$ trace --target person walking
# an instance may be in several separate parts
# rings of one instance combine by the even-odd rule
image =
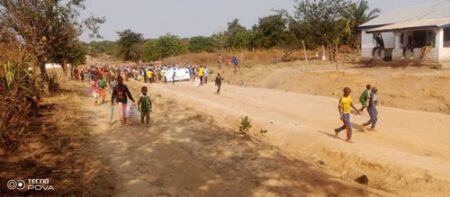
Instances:
[[[221,69],[223,65],[223,58],[221,54],[220,55],[219,53],[217,62],[218,64],[218,68]]]
[[[338,109],[341,119],[344,123],[342,127],[338,128],[335,129],[335,134],[337,138],[339,134],[342,130],[347,130],[347,136],[346,140],[348,143],[352,143],[351,138],[352,140],[352,125],[350,120],[350,116],[351,108],[353,108],[359,115],[359,112],[353,104],[350,96],[351,92],[351,90],[348,86],[343,89],[343,95],[339,100]]]
[[[98,82],[98,87],[99,99],[101,99],[100,105],[101,104],[103,104],[105,102],[107,90],[106,89],[108,85],[108,83],[105,77],[106,76],[101,76],[101,78]]]
[[[220,94],[221,87],[223,78],[221,77],[220,73],[218,73],[215,80],[215,85],[217,88],[217,92],[215,93]]]
[[[176,84],[175,83],[176,75],[176,71],[177,70],[173,69],[172,78],[172,85]]]
[[[204,81],[203,82],[204,78],[204,70],[203,66],[200,66],[198,73],[200,81],[200,86],[203,85]]]
[[[141,123],[144,124],[144,118],[146,124],[149,125],[150,121],[150,113],[152,110],[152,103],[150,98],[147,94],[148,89],[146,88],[148,87],[142,87],[141,89],[141,93],[142,93],[138,101],[138,108],[141,113]]]
[[[362,93],[359,100],[360,100],[360,102],[362,106],[362,108],[358,111],[363,112],[366,107],[367,109],[369,98],[370,100],[371,90],[372,89],[370,84],[369,84],[367,85],[366,86],[366,90],[362,92]]]
[[[207,84],[208,80],[209,72],[209,70],[207,66],[205,66],[204,73],[204,84]]]
[[[237,57],[233,56],[231,60],[234,67],[234,68],[235,73],[240,67],[240,61]]]
[[[122,125],[125,125],[127,121],[127,118],[125,113],[127,108],[128,98],[133,102],[135,102],[128,88],[124,83],[123,85],[123,79],[120,75],[117,79],[117,83],[118,83],[113,89],[113,90],[111,98],[111,105],[114,105],[114,103],[118,103],[118,114]]]
[[[378,120],[377,115],[378,117],[378,112],[377,108],[378,102],[377,93],[378,91],[376,87],[373,87],[371,93],[369,101],[368,110],[370,116],[370,120],[362,125],[363,127],[372,126],[368,129],[371,131],[375,131],[376,125]]]

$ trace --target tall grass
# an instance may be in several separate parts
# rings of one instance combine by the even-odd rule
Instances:
[[[179,56],[171,57],[163,59],[164,64],[186,64],[186,63],[199,65],[208,64],[217,64],[218,60],[218,56],[221,55],[225,65],[228,58],[234,56],[238,57],[243,65],[250,64],[269,64],[275,61],[280,61],[284,54],[283,50],[275,49],[268,49],[264,50],[245,50],[227,51],[212,53],[203,52],[199,53],[192,53],[184,54]],[[295,51],[288,59],[293,60],[304,59],[304,55],[302,51]],[[308,56],[314,56],[315,52],[313,51],[308,51]]]
[[[291,55],[284,59],[282,59],[285,54],[283,50],[277,49],[261,49],[257,50],[226,50],[222,52],[209,53],[205,52],[197,53],[190,53],[163,59],[163,63],[168,65],[177,64],[183,65],[188,63],[198,65],[218,65],[218,56],[221,55],[225,65],[228,58],[235,56],[239,58],[243,66],[250,65],[256,65],[260,64],[264,65],[271,64],[275,62],[303,60],[305,59],[305,54],[303,50],[298,50],[294,51]],[[338,59],[345,61],[354,60],[358,53],[353,49],[349,48],[346,46],[342,46],[339,50]],[[317,59],[321,57],[323,52],[321,48],[313,50],[306,50],[306,57],[310,60]],[[329,57],[329,52],[327,48],[324,55]]]
[[[26,131],[28,131],[29,123],[30,118],[36,114],[38,102],[40,100],[40,96],[43,91],[40,78],[38,74],[29,69],[30,65],[26,63],[14,64],[8,62],[0,66],[0,90],[0,148],[8,150],[15,149],[20,143],[20,136]]]

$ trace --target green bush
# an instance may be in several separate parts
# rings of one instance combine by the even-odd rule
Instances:
[[[241,118],[241,122],[239,128],[239,133],[244,134],[246,134],[252,126],[250,120],[249,122],[248,116],[243,117]]]

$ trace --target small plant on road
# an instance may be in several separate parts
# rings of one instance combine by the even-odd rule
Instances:
[[[242,134],[246,134],[252,126],[250,120],[249,122],[248,116],[246,116],[241,118],[241,122],[239,128],[239,133]]]

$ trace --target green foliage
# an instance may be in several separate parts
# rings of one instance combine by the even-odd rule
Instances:
[[[158,40],[153,39],[149,39],[145,41],[143,45],[143,60],[147,62],[152,61],[156,61],[160,59],[160,55],[156,47],[157,41]]]
[[[16,149],[20,143],[21,137],[26,129],[30,126],[29,121],[30,117],[37,114],[36,112],[39,96],[43,91],[40,86],[41,82],[41,78],[36,73],[29,70],[31,65],[27,63],[14,64],[8,63],[0,66],[0,148],[12,150]],[[1,76],[3,72],[5,76]]]
[[[97,56],[101,54],[106,54],[110,56],[115,56],[117,53],[117,43],[113,41],[92,41],[86,46],[89,47],[89,55],[96,57]]]
[[[232,22],[228,23],[228,30],[226,33],[227,38],[226,41],[226,46],[227,48],[236,49],[244,49],[249,47],[250,41],[252,36],[251,33],[246,28],[239,24],[239,20],[235,18]]]
[[[244,134],[246,134],[252,127],[251,123],[248,118],[248,116],[246,116],[241,118],[241,122],[239,126],[239,133]]]
[[[117,32],[119,37],[119,40],[117,41],[118,49],[118,53],[121,58],[126,61],[133,60],[133,61],[137,61],[141,59],[142,49],[142,45],[144,41],[142,34],[133,32],[128,29],[121,32]]]
[[[176,36],[168,34],[167,34],[163,36],[162,36],[155,40],[148,40],[144,43],[143,50],[144,58],[142,58],[146,61],[152,61],[157,60],[171,56],[174,56],[183,54],[187,52],[188,48],[186,42]]]
[[[227,49],[263,49],[278,48],[283,50],[284,55],[281,59],[285,59],[296,50],[303,48],[303,41],[307,49],[313,49],[325,45],[328,47],[338,44],[349,44],[353,47],[358,39],[358,26],[363,23],[374,18],[379,11],[379,9],[369,10],[367,0],[363,0],[355,2],[348,0],[295,0],[295,11],[293,16],[284,10],[275,11],[275,13],[261,18],[250,30],[240,24],[237,18],[228,23],[227,31],[215,33],[211,36],[197,36],[189,38],[181,38],[177,36],[169,34],[160,37],[156,39],[149,39],[144,41],[141,34],[132,32],[128,30],[119,33],[120,38],[117,43],[111,42],[91,42],[91,54],[105,53],[110,55],[114,54],[115,49],[118,49],[118,54],[125,60],[135,60],[142,59],[146,61],[153,61],[172,56],[183,54],[187,52],[212,52]]]
[[[46,73],[45,64],[49,61],[61,64],[65,70],[65,63],[78,64],[83,62],[85,52],[78,38],[82,31],[83,27],[87,27],[87,29],[92,31],[92,35],[100,36],[98,35],[99,24],[105,22],[104,18],[89,17],[84,23],[78,17],[80,16],[79,11],[84,9],[84,0],[56,1],[22,1],[0,0],[0,9],[2,13],[0,16],[0,39],[7,44],[21,49],[22,56],[31,59],[33,64],[40,69],[41,75],[45,82],[48,77]]]
[[[226,47],[227,39],[227,37],[225,33],[223,32],[218,32],[220,33],[216,33],[212,35],[213,44],[215,45],[215,48],[222,50]]]
[[[213,52],[216,48],[213,37],[209,37],[198,36],[190,38],[189,47],[189,51],[197,53],[198,52]]]
[[[283,17],[282,14],[275,14],[277,15],[272,15],[264,17],[259,19],[259,23],[253,27],[254,37],[252,41],[252,48],[267,48],[265,49],[276,47],[280,47],[284,40],[288,38],[287,35],[289,33],[287,27],[288,19]]]
[[[346,28],[347,36],[346,41],[347,39],[347,44],[349,44],[352,46],[356,46],[359,38],[359,33],[358,26],[369,21],[377,17],[381,10],[377,9],[370,10],[367,0],[362,0],[358,2],[357,3],[353,3],[342,13],[344,18],[346,22]]]
[[[334,41],[342,35],[345,30],[345,25],[341,21],[343,12],[346,10],[351,3],[349,0],[296,0],[297,4],[295,8],[295,16],[298,21],[305,27],[303,31],[312,36],[314,43],[319,44],[331,45]]]

